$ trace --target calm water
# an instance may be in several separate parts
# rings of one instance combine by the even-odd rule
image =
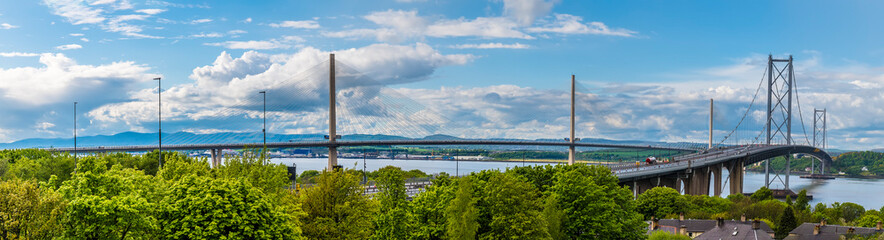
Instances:
[[[796,192],[805,189],[814,197],[810,204],[813,205],[819,202],[830,204],[834,202],[851,202],[859,204],[868,209],[881,209],[884,204],[884,179],[872,179],[838,178],[830,180],[803,179],[796,176],[790,177],[790,187]],[[474,172],[489,169],[498,169],[502,171],[508,168],[523,165],[521,162],[492,162],[413,160],[367,159],[365,164],[366,170],[373,171],[388,165],[396,166],[406,170],[418,169],[430,174],[444,172],[451,174],[465,175]],[[299,174],[306,170],[324,170],[328,160],[324,158],[274,158],[272,162],[284,164],[290,166],[297,164],[297,170]],[[756,190],[764,185],[764,173],[746,172],[744,179],[744,191],[749,192]],[[339,164],[346,168],[357,169],[363,169],[363,159],[339,159]],[[782,188],[780,181],[776,180],[771,186],[775,188]],[[534,163],[526,162],[524,165],[545,165],[550,163]],[[725,170],[722,179],[726,179],[727,174]],[[723,189],[728,190],[727,182]]]

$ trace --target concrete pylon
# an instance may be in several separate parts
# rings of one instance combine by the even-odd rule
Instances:
[[[720,196],[722,192],[722,168],[721,164],[716,164],[718,165],[710,166],[710,170],[714,176],[713,179],[713,196]]]
[[[569,140],[571,144],[569,147],[569,154],[568,165],[572,165],[575,163],[576,155],[576,150],[574,144],[576,142],[575,135],[575,103],[576,89],[575,91],[576,86],[575,75],[572,75],[571,84],[571,101],[570,124],[570,136]]]
[[[334,145],[336,141],[337,136],[336,131],[336,105],[335,74],[335,61],[334,54],[330,54],[330,58],[329,81],[329,133],[328,138],[331,145],[329,146],[328,161],[327,171],[333,171],[337,163],[337,146]]]

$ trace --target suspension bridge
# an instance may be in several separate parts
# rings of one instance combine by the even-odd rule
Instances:
[[[580,142],[575,130],[576,124],[577,82],[572,74],[570,97],[571,103],[569,136],[563,140],[532,141],[528,140],[486,139],[479,140],[459,139],[436,140],[432,139],[404,138],[393,140],[345,140],[340,138],[338,125],[353,133],[364,133],[379,129],[398,136],[421,135],[427,136],[445,132],[453,121],[420,105],[406,96],[382,88],[386,83],[374,80],[344,63],[335,60],[332,53],[329,59],[285,82],[269,82],[274,91],[262,90],[260,101],[253,97],[242,100],[218,99],[214,105],[195,110],[180,105],[167,109],[167,119],[158,116],[159,130],[164,120],[180,129],[194,129],[198,126],[214,126],[215,131],[241,131],[233,119],[263,119],[262,142],[225,138],[205,139],[207,135],[196,134],[176,135],[171,139],[163,139],[162,130],[155,144],[92,145],[54,148],[50,150],[77,153],[104,152],[136,152],[157,150],[210,150],[212,166],[221,165],[222,149],[269,148],[328,148],[328,169],[340,167],[337,162],[338,148],[360,146],[541,146],[568,148],[568,164],[574,164],[578,148],[601,149],[624,149],[682,151],[691,153],[674,157],[670,161],[651,164],[633,162],[609,166],[620,179],[622,185],[630,186],[637,194],[656,186],[671,187],[690,194],[722,194],[722,169],[728,170],[729,193],[742,193],[743,171],[746,166],[763,162],[766,176],[765,187],[779,180],[785,190],[789,190],[790,166],[793,154],[804,154],[812,157],[812,172],[825,173],[825,166],[831,164],[832,159],[825,151],[825,110],[814,109],[813,143],[808,138],[802,117],[791,56],[787,59],[775,59],[769,55],[767,67],[749,106],[744,111],[738,123],[717,143],[713,142],[713,106],[710,100],[709,141],[705,146],[693,143],[662,143],[640,144]],[[305,109],[318,109],[326,107],[328,132],[323,139],[298,139],[285,141],[271,136],[271,141],[267,142],[267,92],[275,93],[271,105],[272,127],[283,128],[324,121],[315,114],[305,113]],[[796,104],[806,142],[794,141],[792,132],[793,100]],[[785,157],[785,167],[778,169],[770,165],[770,158]],[[767,106],[760,105],[759,95],[767,82]],[[242,96],[232,93],[219,96],[233,98]],[[760,115],[763,121],[752,121]],[[327,84],[322,83],[326,75],[328,80]],[[329,105],[323,104],[326,97]],[[341,120],[340,115],[348,116]]]

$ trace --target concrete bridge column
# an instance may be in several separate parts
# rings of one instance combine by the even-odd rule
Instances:
[[[720,164],[716,164],[718,165],[710,166],[710,170],[714,175],[713,192],[714,196],[721,196],[722,190],[722,176],[721,178],[722,170],[722,165]]]
[[[745,158],[741,158],[736,160],[732,161],[728,164],[727,168],[729,172],[729,176],[730,194],[742,194],[743,192],[744,165]]]
[[[678,179],[671,177],[655,177],[651,178],[633,181],[631,185],[632,185],[635,197],[640,194],[655,187],[666,187],[676,189],[678,190]]]
[[[686,194],[693,195],[708,195],[710,186],[710,167],[701,167],[692,169],[692,173],[690,177],[686,180]]]
[[[211,164],[212,168],[217,168],[219,167],[221,163],[222,153],[221,149],[210,149],[211,155]]]

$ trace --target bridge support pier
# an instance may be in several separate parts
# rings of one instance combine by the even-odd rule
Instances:
[[[713,196],[721,196],[722,190],[722,176],[721,178],[722,170],[722,164],[718,164],[714,166],[710,166],[711,170],[711,171],[714,175],[713,180]]]
[[[220,167],[222,156],[223,155],[221,149],[210,149],[211,155],[211,166],[212,168],[216,168]]]
[[[655,187],[666,187],[675,189],[679,189],[678,183],[678,179],[673,177],[668,177],[662,176],[664,177],[655,177],[646,179],[638,180],[632,182],[634,197],[642,193]]]
[[[728,179],[730,187],[730,194],[742,194],[743,192],[744,165],[746,158],[741,158],[734,161],[732,161],[726,166],[728,170],[729,174],[729,179]]]
[[[710,172],[711,172],[709,167],[700,167],[692,169],[692,173],[689,178],[686,182],[686,194],[693,195],[708,195],[710,186]]]

